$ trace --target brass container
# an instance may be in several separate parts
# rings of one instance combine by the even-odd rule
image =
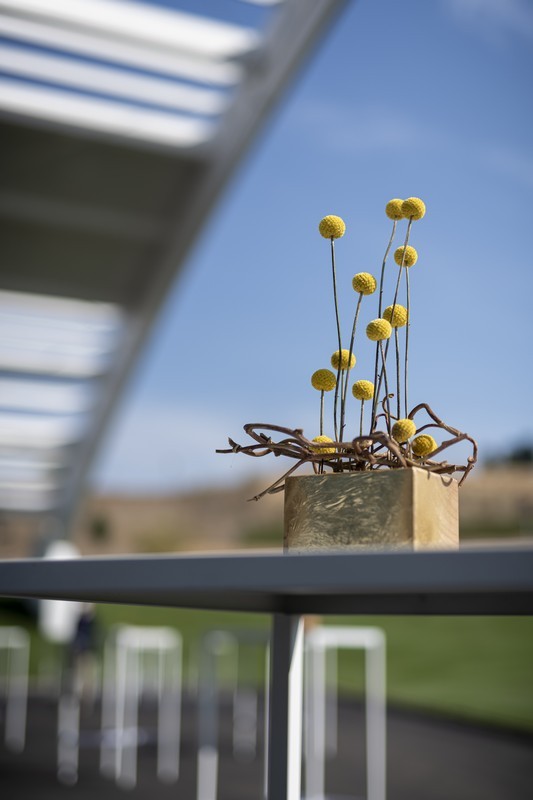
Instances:
[[[292,552],[305,552],[314,550],[363,549],[392,549],[457,548],[459,543],[458,504],[458,485],[454,478],[439,475],[415,468],[290,477],[286,479],[284,513],[284,550]]]

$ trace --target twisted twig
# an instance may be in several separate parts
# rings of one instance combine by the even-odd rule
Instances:
[[[472,437],[444,423],[426,403],[420,403],[409,414],[410,420],[423,409],[433,421],[419,428],[418,432],[431,428],[440,428],[453,436],[445,441],[431,454],[431,459],[420,460],[410,455],[408,445],[399,444],[387,433],[374,430],[370,433],[346,442],[339,441],[323,443],[312,442],[305,437],[302,429],[292,429],[277,425],[261,423],[250,423],[244,426],[244,430],[256,443],[242,446],[229,437],[230,448],[217,450],[218,453],[235,453],[240,452],[253,457],[261,457],[270,453],[295,459],[297,463],[266,489],[252,499],[258,500],[265,495],[284,490],[284,479],[306,463],[310,463],[316,471],[322,473],[326,467],[335,472],[352,472],[383,468],[392,469],[417,467],[439,474],[452,475],[457,472],[462,473],[460,486],[477,461],[477,444]],[[465,465],[450,464],[446,461],[436,462],[435,457],[452,446],[463,441],[469,441],[472,446],[472,454]],[[386,425],[391,426],[385,398],[382,403],[383,411],[377,418],[385,418]],[[265,432],[285,435],[279,442]]]

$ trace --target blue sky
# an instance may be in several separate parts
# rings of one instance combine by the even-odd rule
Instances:
[[[303,428],[309,437],[318,434],[318,398],[308,381],[313,370],[327,365],[336,344],[328,245],[317,233],[317,224],[326,213],[342,216],[348,231],[337,247],[343,330],[349,332],[354,301],[350,278],[358,271],[378,272],[391,227],[383,208],[391,197],[419,196],[427,203],[427,217],[414,225],[411,242],[419,251],[419,263],[411,269],[412,302],[410,404],[427,401],[446,422],[476,437],[485,456],[533,439],[532,404],[531,314],[528,301],[533,295],[530,222],[533,184],[533,155],[531,77],[533,73],[533,6],[526,0],[361,0],[350,3],[300,74],[239,169],[169,297],[117,413],[94,474],[95,485],[111,490],[164,491],[212,483],[227,484],[264,472],[282,471],[277,460],[215,455],[229,435],[243,442],[242,424],[256,420]],[[372,349],[363,338],[353,379],[371,377]],[[370,297],[362,321],[377,316]]]

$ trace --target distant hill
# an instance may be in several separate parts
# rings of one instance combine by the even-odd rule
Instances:
[[[95,494],[87,498],[74,530],[73,538],[84,555],[105,554],[197,551],[221,551],[258,547],[281,547],[283,534],[283,493],[267,496],[257,502],[248,500],[269,485],[269,479],[264,476],[231,488],[204,488],[188,492],[162,495],[118,494],[103,495]],[[460,491],[461,539],[481,539],[497,537],[533,537],[533,463],[501,463],[487,468],[475,468]],[[37,535],[43,531],[35,523],[20,517],[13,520],[0,519],[0,558],[34,556]]]
[[[76,530],[75,539],[83,553],[160,552],[223,550],[267,546],[282,546],[283,512],[283,493],[267,496],[257,502],[247,501],[269,484],[263,477],[260,481],[248,482],[233,488],[206,488],[181,494],[158,496],[122,495],[94,496],[89,498]],[[460,491],[461,535],[463,539],[508,536],[533,536],[533,466],[521,464],[508,464],[486,469],[475,469]]]
[[[511,462],[507,464],[499,464],[483,469],[475,469],[471,474],[460,491],[460,508],[461,536],[468,538],[482,538],[498,536],[533,537],[533,464]]]
[[[187,550],[227,550],[241,547],[282,546],[283,494],[269,495],[257,502],[249,500],[265,488],[269,482],[263,478],[259,481],[248,482],[233,488],[205,488],[180,494],[159,496],[121,495],[94,496],[89,498],[76,528],[74,539],[84,554],[132,552],[173,552]]]

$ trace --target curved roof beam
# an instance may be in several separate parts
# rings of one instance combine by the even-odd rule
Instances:
[[[213,115],[220,114],[226,107],[228,102],[226,94],[208,89],[193,87],[174,81],[139,75],[121,69],[90,64],[59,56],[35,52],[23,47],[0,44],[0,70],[15,76],[27,78],[34,81],[45,81],[69,88],[123,98],[136,104],[145,103],[196,114]]]
[[[207,121],[119,103],[108,100],[78,95],[57,89],[38,87],[8,79],[0,79],[0,106],[4,112],[66,125],[81,129],[122,136],[131,139],[172,147],[194,147],[207,141],[213,135],[213,129]]]
[[[149,45],[135,44],[111,40],[104,35],[66,30],[53,25],[14,17],[0,16],[0,34],[9,37],[38,46],[52,48],[86,57],[125,65],[136,69],[162,73],[191,81],[229,88],[239,83],[245,74],[243,68],[236,63],[219,60],[208,60],[191,55],[174,52],[167,52]]]
[[[81,30],[95,31],[118,40],[138,42],[185,52],[192,52],[203,57],[223,59],[241,56],[255,49],[260,43],[260,37],[256,31],[222,22],[195,16],[176,10],[167,10],[140,3],[117,0],[21,0],[0,0],[0,8],[22,16],[28,16]]]

